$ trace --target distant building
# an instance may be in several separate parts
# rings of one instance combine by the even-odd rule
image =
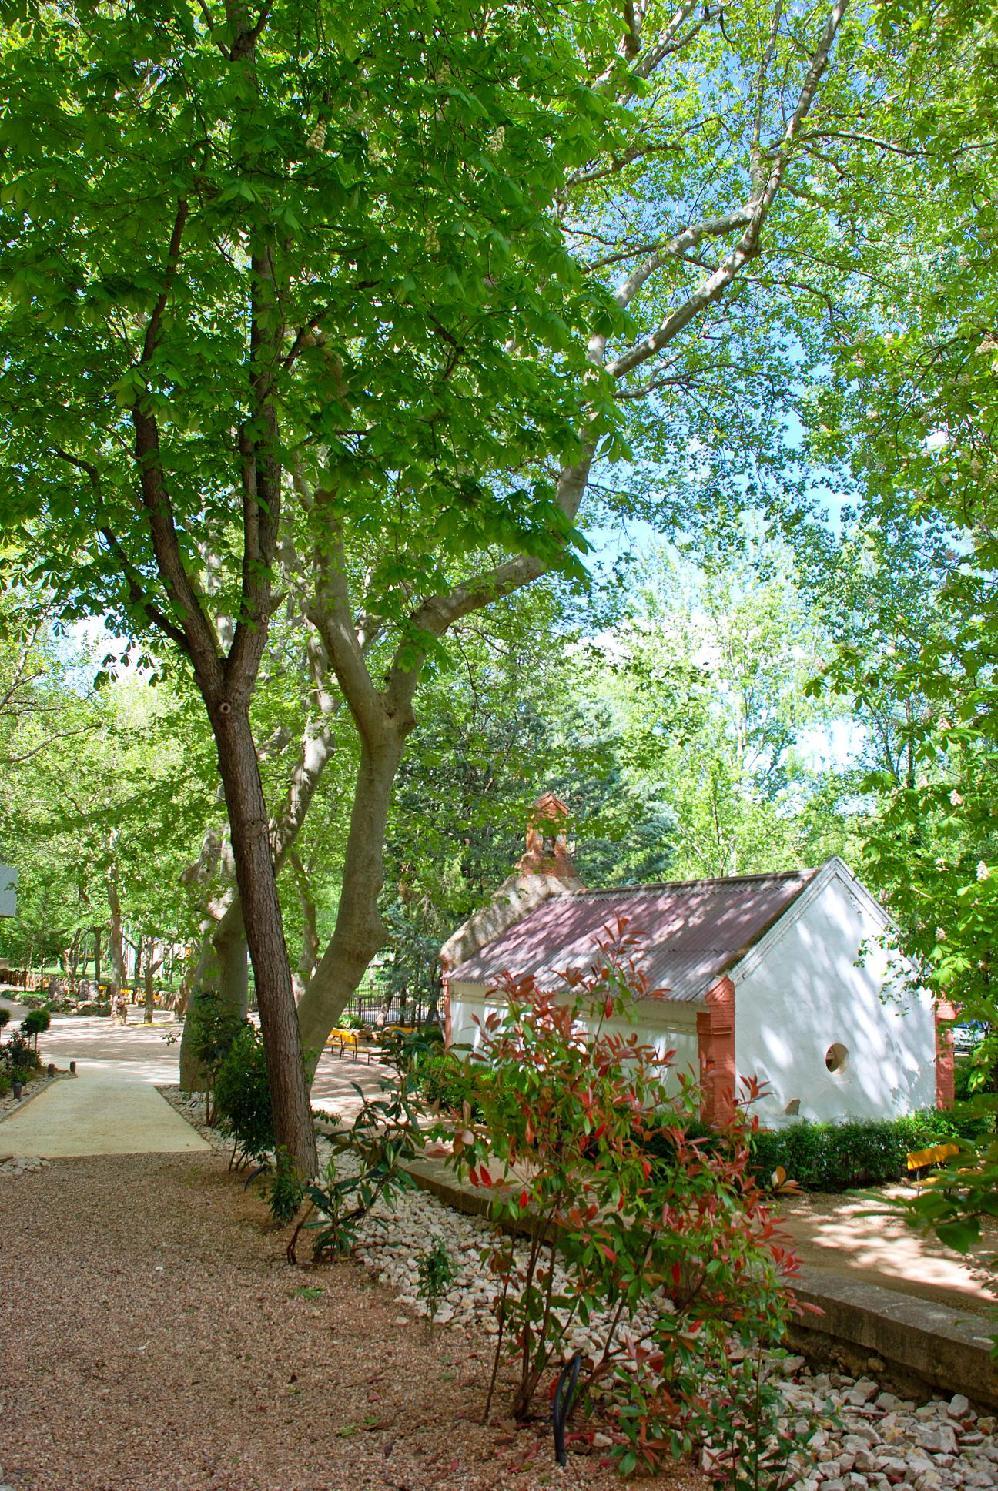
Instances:
[[[559,820],[568,814],[564,804],[550,794],[538,801],[519,869],[499,888],[491,903],[458,929],[441,950],[445,992],[445,1028],[449,1042],[474,1046],[479,1039],[478,1019],[501,998],[490,992],[499,973],[533,974],[542,988],[554,988],[559,970],[590,966],[605,927],[623,917],[646,952],[645,970],[655,993],[637,1005],[635,1025],[618,1025],[661,1051],[676,1050],[672,1073],[689,1072],[702,1084],[704,1117],[721,1121],[732,1109],[739,1075],[755,1075],[768,1089],[754,1110],[765,1127],[785,1126],[795,1119],[885,1118],[953,1102],[953,1060],[950,1040],[937,1023],[952,1011],[935,1009],[929,992],[914,987],[901,998],[891,993],[892,958],[879,942],[891,925],[887,914],[842,861],[834,857],[817,869],[588,892],[576,877]]]

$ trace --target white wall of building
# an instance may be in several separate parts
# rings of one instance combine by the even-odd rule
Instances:
[[[875,944],[884,926],[875,906],[839,873],[824,878],[813,899],[805,895],[802,911],[791,910],[734,971],[736,1072],[764,1079],[772,1091],[754,1109],[765,1127],[780,1127],[794,1122],[786,1106],[797,1100],[797,1117],[821,1121],[898,1116],[935,1105],[935,1033],[933,1004],[925,990],[899,998],[881,993],[889,984],[888,955]],[[841,1071],[829,1072],[824,1055],[835,1042],[848,1053]],[[863,944],[869,944],[862,962],[857,966]]]
[[[666,1091],[678,1090],[680,1072],[698,1079],[699,1063],[696,1030],[696,1008],[692,1005],[671,1004],[666,1001],[646,1001],[637,1004],[634,1022],[624,1019],[604,1021],[603,1030],[626,1037],[636,1035],[640,1043],[653,1046],[661,1057],[671,1050],[675,1051],[666,1085]],[[475,1019],[483,1023],[491,1009],[501,1010],[503,1002],[492,999],[485,1001],[483,987],[472,983],[458,982],[451,985],[451,1039],[453,1044],[477,1049],[481,1040],[481,1030]]]

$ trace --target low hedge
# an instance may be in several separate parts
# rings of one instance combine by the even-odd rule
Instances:
[[[851,1120],[825,1124],[801,1119],[781,1130],[757,1130],[751,1141],[751,1169],[766,1182],[779,1167],[805,1191],[833,1192],[899,1181],[907,1177],[907,1153],[954,1139],[981,1140],[990,1132],[988,1119],[960,1117],[949,1111],[926,1110],[892,1120]],[[707,1144],[724,1142],[723,1135],[700,1123],[686,1125],[686,1134]],[[661,1162],[667,1163],[674,1146],[664,1133],[653,1136],[647,1148]]]
[[[752,1140],[753,1169],[767,1177],[780,1167],[805,1190],[832,1192],[892,1182],[907,1178],[907,1153],[954,1139],[978,1139],[984,1136],[981,1119],[961,1120],[949,1112],[927,1110],[890,1120],[852,1120],[836,1123],[820,1123],[803,1120],[780,1130],[760,1130]]]

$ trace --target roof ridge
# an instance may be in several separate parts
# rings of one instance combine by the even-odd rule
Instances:
[[[732,876],[708,877],[684,881],[654,882],[596,889],[584,889],[571,892],[570,898],[577,899],[668,890],[688,889],[711,886],[731,885],[769,880],[811,879],[817,872],[817,867],[803,869]]]

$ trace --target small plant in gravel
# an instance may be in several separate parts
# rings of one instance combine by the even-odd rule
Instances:
[[[303,1230],[313,1231],[313,1258],[317,1261],[347,1253],[353,1247],[360,1222],[381,1199],[391,1206],[396,1195],[414,1184],[403,1165],[422,1151],[425,1135],[412,1071],[404,1062],[394,1082],[384,1084],[383,1097],[367,1098],[357,1083],[352,1085],[364,1101],[352,1124],[334,1131],[334,1141],[344,1153],[341,1161],[331,1156],[322,1179],[305,1188],[309,1207],[296,1225],[287,1249],[289,1262],[297,1262],[297,1243]]]
[[[455,1278],[455,1270],[452,1258],[443,1240],[438,1237],[418,1260],[418,1279],[417,1290],[420,1298],[424,1299],[428,1307],[431,1331],[434,1325],[437,1311],[442,1300]]]
[[[281,1147],[277,1152],[274,1173],[267,1186],[267,1196],[269,1208],[274,1221],[282,1225],[291,1225],[305,1200],[305,1186],[296,1173],[286,1151]]]
[[[815,1426],[796,1428],[788,1420],[786,1400],[773,1379],[774,1355],[757,1349],[741,1358],[723,1363],[710,1379],[709,1390],[691,1405],[687,1431],[704,1446],[702,1465],[713,1483],[724,1491],[790,1491],[799,1482],[799,1458]]]
[[[500,1226],[514,1222],[527,1233],[526,1247],[499,1231],[487,1263],[501,1281],[496,1352],[486,1409],[488,1415],[501,1360],[510,1357],[515,1367],[514,1416],[528,1418],[541,1385],[571,1352],[570,1336],[581,1325],[596,1342],[583,1365],[579,1388],[610,1422],[621,1472],[655,1471],[665,1459],[690,1451],[702,1435],[703,1384],[711,1378],[730,1383],[735,1403],[743,1380],[727,1373],[732,1340],[748,1351],[779,1342],[793,1304],[785,1286],[794,1262],[782,1246],[749,1166],[749,1103],[759,1092],[751,1081],[731,1123],[704,1140],[687,1137],[698,1094],[682,1081],[677,1094],[666,1089],[667,1057],[610,1026],[630,1018],[635,1000],[651,994],[636,945],[622,920],[604,939],[590,971],[568,970],[553,993],[540,989],[533,978],[500,980],[506,1007],[483,1022],[481,1050],[493,1073],[481,1096],[483,1119],[457,1132],[454,1164],[474,1185],[493,1191],[491,1214]],[[670,1156],[653,1165],[645,1146],[652,1131],[669,1135]],[[499,1161],[507,1183],[497,1188],[491,1170]]]

